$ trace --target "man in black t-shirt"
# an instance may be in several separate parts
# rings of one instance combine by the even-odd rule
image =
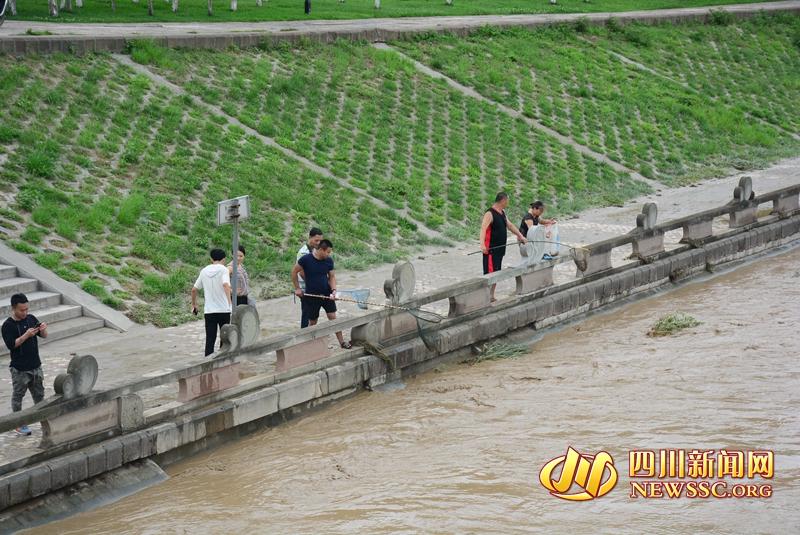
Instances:
[[[484,275],[501,270],[506,247],[507,231],[510,230],[517,238],[519,242],[526,243],[526,238],[520,232],[515,225],[508,220],[505,210],[509,202],[508,195],[504,192],[499,192],[496,196],[494,204],[484,213],[479,236],[483,258],[483,271]],[[495,301],[496,284],[490,286],[491,302]]]
[[[22,401],[26,392],[30,390],[34,403],[42,401],[44,397],[43,374],[38,349],[37,337],[47,338],[47,324],[39,322],[34,315],[28,313],[29,306],[27,297],[22,293],[11,295],[12,315],[2,324],[2,337],[11,355],[10,368],[12,380],[12,412],[19,412],[22,408]],[[24,435],[30,435],[31,431],[26,425],[16,430],[17,434]]]
[[[336,287],[336,281],[333,258],[331,258],[332,244],[329,240],[323,238],[315,249],[298,260],[291,273],[292,281],[296,295],[300,297],[303,314],[309,321],[309,326],[316,325],[320,314],[320,309],[324,307],[328,320],[335,320],[337,310],[335,301]],[[341,347],[347,349],[352,347],[351,343],[344,341],[342,332],[338,331],[336,335]],[[300,288],[299,275],[305,282],[305,289]]]

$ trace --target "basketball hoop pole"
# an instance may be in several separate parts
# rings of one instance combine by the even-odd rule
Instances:
[[[239,204],[238,200],[235,200],[229,207],[229,216],[233,223],[233,240],[232,247],[233,251],[232,266],[231,288],[232,296],[232,310],[235,309],[237,302],[237,287],[238,279],[237,275],[238,259],[239,233],[238,225],[239,217]]]
[[[249,218],[250,214],[250,201],[249,196],[245,195],[237,198],[220,201],[217,205],[217,226],[229,223],[233,223],[232,254],[233,252],[232,265],[231,289],[232,293],[232,311],[236,307],[238,275],[239,221]]]

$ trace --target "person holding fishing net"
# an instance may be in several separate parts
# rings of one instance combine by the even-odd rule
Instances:
[[[496,195],[494,204],[485,212],[482,221],[479,238],[483,260],[483,275],[502,270],[502,261],[506,251],[507,230],[510,230],[517,238],[520,243],[526,243],[526,239],[516,226],[508,220],[505,210],[509,202],[507,193],[501,191]],[[496,301],[495,294],[496,284],[490,288],[492,302]]]
[[[330,240],[324,239],[312,251],[299,259],[293,268],[291,274],[292,283],[295,290],[295,295],[301,298],[301,305],[304,316],[308,318],[309,326],[317,325],[320,309],[324,309],[329,320],[336,320],[336,280],[333,260],[331,256],[333,247]],[[344,341],[342,331],[335,333],[341,348],[350,349],[353,344]],[[301,288],[299,280],[300,275],[305,282],[305,289]]]
[[[546,206],[538,200],[530,204],[530,208],[523,217],[519,229],[522,234],[527,238],[528,244],[519,244],[521,257],[529,257],[530,251],[536,258],[528,258],[527,263],[537,263],[543,260],[550,260],[559,254],[558,248],[559,242],[557,222],[555,219],[546,219],[542,217]],[[542,251],[535,247],[533,241],[545,247],[540,247]],[[544,229],[537,228],[540,224]]]

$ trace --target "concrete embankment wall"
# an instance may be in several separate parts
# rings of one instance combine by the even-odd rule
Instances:
[[[515,297],[499,305],[479,309],[448,322],[439,330],[431,330],[426,337],[431,349],[416,335],[384,347],[382,357],[364,356],[276,384],[231,397],[170,421],[108,439],[8,473],[0,478],[0,512],[0,532],[23,528],[25,515],[15,515],[19,508],[34,507],[29,500],[101,475],[142,459],[153,459],[162,464],[173,462],[235,435],[246,433],[333,400],[398,377],[415,373],[442,360],[465,355],[473,345],[525,328],[543,329],[645,291],[670,287],[676,282],[713,270],[717,266],[800,240],[800,213],[732,232],[695,247],[688,246],[657,255],[645,264],[623,266],[558,286]]]
[[[327,24],[323,21],[304,21],[272,22],[232,25],[218,22],[213,30],[203,24],[183,26],[166,24],[118,25],[113,29],[103,24],[95,35],[84,33],[83,27],[72,35],[68,26],[63,35],[26,35],[23,29],[18,35],[0,35],[0,53],[15,55],[62,53],[112,52],[121,53],[126,51],[130,42],[137,39],[151,39],[160,45],[175,48],[226,49],[232,47],[246,48],[281,42],[292,43],[307,40],[329,43],[339,39],[378,42],[406,38],[423,33],[448,33],[466,35],[486,26],[532,28],[556,24],[568,24],[583,19],[589,24],[604,24],[613,18],[620,23],[637,22],[650,24],[674,22],[707,21],[713,11],[725,11],[738,18],[747,18],[763,12],[776,12],[800,13],[800,2],[785,1],[767,3],[609,13],[518,15],[406,18],[394,19],[370,19],[342,21]],[[49,31],[47,26],[41,24],[41,31]],[[29,26],[39,27],[35,22]]]

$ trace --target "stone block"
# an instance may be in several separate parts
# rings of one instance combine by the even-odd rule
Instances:
[[[300,377],[281,383],[275,385],[274,387],[278,392],[278,410],[284,410],[309,401],[323,395],[322,388],[319,377],[315,374]]]
[[[268,387],[241,397],[232,400],[234,404],[233,415],[233,423],[235,427],[273,414],[278,411],[278,402],[279,394],[278,390],[272,387]]]
[[[546,287],[553,285],[553,273],[554,265],[521,275],[516,277],[516,294],[521,295],[531,293]]]
[[[11,505],[10,500],[10,486],[8,482],[4,479],[0,479],[0,511],[4,510]]]
[[[329,393],[334,393],[355,386],[364,381],[360,374],[361,368],[356,362],[347,362],[346,363],[328,368],[326,371],[328,378],[328,383]]]
[[[176,448],[182,445],[180,441],[181,434],[177,427],[177,425],[173,423],[169,423],[167,424],[162,424],[159,428],[156,437],[156,454],[159,455]]]
[[[309,363],[326,358],[331,355],[328,346],[327,336],[318,338],[281,349],[276,352],[276,371],[281,372]]]
[[[49,492],[51,488],[51,469],[45,464],[41,464],[35,466],[28,470],[28,474],[30,479],[30,496],[33,497],[40,496]]]
[[[800,210],[800,195],[793,193],[795,194],[788,195],[784,197],[780,197],[772,201],[772,213],[784,215],[796,210]]]
[[[384,325],[383,334],[384,340],[395,338],[409,333],[417,331],[417,321],[411,314],[404,312],[390,316],[384,320]]]
[[[106,451],[100,444],[89,447],[85,450],[87,461],[87,465],[88,477],[92,477],[107,471],[106,456]]]
[[[188,444],[200,440],[206,436],[207,436],[207,431],[206,420],[202,419],[196,419],[191,416],[187,415],[176,421],[180,435],[180,444]],[[234,404],[230,401],[231,405],[230,410],[234,410]]]
[[[748,225],[757,222],[757,215],[758,205],[754,206],[749,206],[742,208],[734,209],[730,215],[729,224],[730,228],[736,228]]]
[[[239,384],[239,363],[234,363],[227,366],[216,368],[210,371],[179,380],[179,387],[178,400],[182,402],[188,401],[216,392],[231,388]]]
[[[81,451],[72,453],[68,456],[69,466],[69,482],[72,484],[82,481],[88,478],[88,463],[86,454]]]
[[[119,419],[118,412],[118,400],[112,400],[77,411],[65,414],[42,422],[42,433],[41,448],[48,448],[58,444],[62,444],[97,433],[117,428]]]
[[[136,429],[144,425],[144,407],[142,399],[137,394],[129,394],[118,398],[118,403],[119,427],[123,432]]]
[[[70,461],[65,457],[58,457],[47,462],[46,465],[50,468],[51,474],[51,489],[54,490],[65,487],[71,483],[70,478]]]
[[[123,464],[123,449],[121,441],[117,438],[116,438],[103,442],[101,445],[106,453],[106,470],[112,470],[117,468]]]
[[[611,257],[611,249],[604,251],[591,251],[588,257],[587,270],[582,272],[578,270],[576,276],[580,277],[585,276],[610,269],[612,268]]]
[[[449,298],[449,311],[448,316],[451,317],[461,316],[486,307],[490,306],[490,289],[488,285],[471,292],[455,296]]]
[[[119,437],[123,447],[123,464],[126,464],[135,460],[142,458],[141,444],[141,440],[139,435],[135,433],[129,433],[131,434],[126,434]]]
[[[366,342],[372,345],[380,345],[384,338],[384,327],[385,323],[382,319],[357,326],[351,329],[351,341],[355,342]]]
[[[21,471],[19,472],[15,472],[5,477],[4,480],[8,482],[9,498],[10,505],[16,504],[24,502],[31,498],[30,489],[30,477],[28,471]]]
[[[680,241],[682,243],[688,243],[699,242],[713,235],[712,221],[710,218],[705,220],[700,220],[687,223],[683,225],[683,235]]]
[[[633,256],[643,259],[646,259],[660,253],[664,252],[664,233],[656,231],[647,236],[640,237],[634,239],[632,243]]]

